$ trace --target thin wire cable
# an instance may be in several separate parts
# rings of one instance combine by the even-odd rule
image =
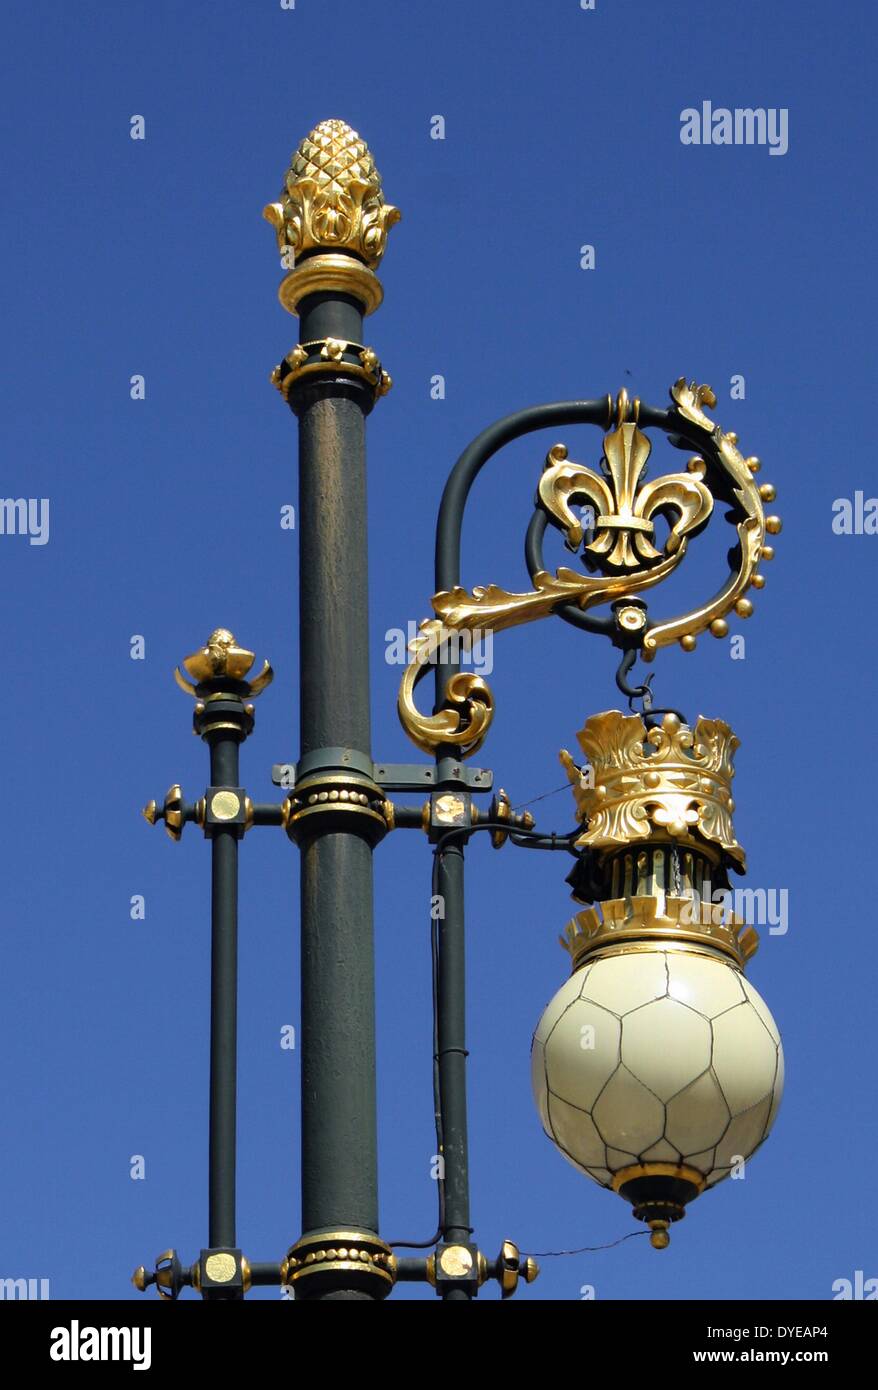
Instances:
[[[554,795],[558,794],[562,791],[570,791],[571,782],[567,781],[565,783],[556,788],[534,797],[527,801],[521,803],[517,803],[512,809],[516,811]]]
[[[651,1235],[648,1230],[635,1230],[612,1242],[592,1247],[581,1247],[577,1249],[557,1251],[532,1251],[522,1252],[523,1257],[543,1258],[571,1256],[583,1253],[593,1253],[613,1248],[632,1238]]]

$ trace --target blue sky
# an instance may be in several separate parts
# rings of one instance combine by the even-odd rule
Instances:
[[[413,758],[394,711],[400,668],[385,663],[385,633],[428,613],[435,507],[456,454],[487,422],[527,404],[627,389],[660,406],[681,374],[714,385],[718,420],[763,460],[785,527],[746,635],[745,661],[714,640],[655,662],[659,701],[728,720],[739,734],[736,831],[749,853],[749,884],[790,890],[790,932],[765,937],[748,974],[773,1009],[785,1042],[788,1090],[773,1134],[742,1182],[726,1183],[696,1203],[663,1255],[639,1239],[599,1254],[549,1260],[527,1298],[672,1298],[830,1298],[835,1279],[876,1275],[875,1217],[862,1180],[875,1152],[872,881],[875,536],[832,534],[832,502],[877,492],[869,411],[875,385],[872,10],[859,4],[744,0],[696,13],[682,1],[611,0],[422,5],[213,0],[11,5],[5,21],[2,493],[51,500],[49,544],[0,536],[0,609],[9,683],[2,742],[3,1104],[0,1114],[0,1275],[50,1278],[53,1297],[139,1297],[127,1283],[132,1267],[174,1244],[188,1264],[206,1241],[209,851],[191,828],[178,847],[140,820],[139,807],[176,780],[194,797],[207,783],[207,752],[190,735],[191,707],[171,681],[172,666],[222,624],[277,668],[242,756],[242,780],[256,799],[271,798],[270,765],[297,755],[297,535],[279,527],[280,507],[296,500],[295,425],[267,378],[298,332],[277,302],[278,255],[260,209],[278,194],[290,152],[319,119],[339,115],[369,139],[391,200],[403,210],[381,270],[387,299],[366,330],[395,383],[369,422],[373,750],[387,762]],[[626,1205],[570,1169],[541,1133],[529,1089],[530,1032],[566,973],[557,938],[572,910],[559,857],[493,850],[476,836],[468,879],[473,1217],[481,1248],[562,1249],[613,1241],[634,1227]],[[241,874],[239,1242],[251,1259],[279,1258],[298,1233],[298,1055],[279,1048],[281,1026],[297,1022],[297,852],[278,831],[247,836]],[[429,850],[419,835],[399,831],[376,854],[381,1210],[384,1235],[425,1240],[434,1228],[429,1019]],[[613,649],[557,620],[499,636],[494,647],[495,727],[479,759],[520,803],[562,784],[557,757],[590,713],[616,706]],[[478,481],[465,530],[464,582],[525,586],[521,543],[550,435],[514,446]],[[702,103],[788,110],[790,150],[681,145],[680,112]],[[534,807],[546,829],[568,829],[573,801],[563,792]],[[713,592],[709,545],[680,581]],[[572,456],[595,458],[596,432],[566,433]],[[145,895],[146,921],[129,920],[131,895]],[[130,1180],[130,1155],[145,1155],[146,1180]],[[145,116],[146,140],[129,139],[131,115]],[[132,635],[146,637],[146,660],[129,659]],[[132,374],[146,377],[146,399],[130,400]],[[729,399],[734,374],[746,377],[746,400]],[[595,270],[580,269],[581,245],[595,246]],[[429,396],[434,374],[446,376],[445,400]],[[435,114],[446,118],[445,141],[429,138]],[[396,1298],[433,1296],[409,1285]]]

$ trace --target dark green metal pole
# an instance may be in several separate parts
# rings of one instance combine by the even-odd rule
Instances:
[[[464,860],[462,844],[452,842],[439,851],[438,885],[445,912],[439,923],[439,1050],[440,1094],[442,1098],[445,1171],[445,1223],[443,1235],[446,1242],[466,1242],[471,1235],[468,1184],[466,1079],[466,1013],[464,911]]]
[[[238,842],[234,828],[213,830],[212,839],[212,906],[209,1152],[209,1243],[212,1248],[236,1247],[236,1119]],[[211,781],[213,787],[237,787],[239,778],[239,741],[235,732],[224,730],[208,734],[210,745]]]
[[[467,1118],[466,1045],[466,977],[464,887],[465,869],[463,844],[452,842],[439,851],[437,883],[445,913],[439,922],[438,983],[438,1050],[439,1084],[442,1115],[444,1172],[444,1220],[442,1239],[447,1243],[469,1243],[472,1232],[470,1217]],[[467,1289],[450,1286],[442,1289],[443,1301],[470,1301],[472,1293]]]
[[[440,1108],[443,1136],[444,1182],[444,1220],[442,1236],[445,1243],[467,1243],[471,1240],[467,1112],[466,1033],[465,835],[440,848],[437,881],[444,912],[439,931],[437,1028]],[[448,480],[443,495],[437,529],[435,557],[436,591],[450,590],[461,582],[461,538],[464,510],[475,477],[491,456],[506,444],[525,433],[551,424],[598,420],[606,413],[606,402],[570,402],[518,412],[488,427],[462,454]],[[437,787],[467,796],[466,785],[453,746],[437,751]],[[458,660],[446,653],[436,666],[436,709],[443,707],[446,684],[459,668]],[[474,1296],[471,1287],[444,1286],[441,1296],[448,1301],[468,1301]]]
[[[210,784],[198,802],[187,802],[176,782],[169,790],[161,808],[151,800],[142,812],[150,825],[162,820],[171,838],[178,841],[186,824],[197,823],[211,842],[211,961],[208,1193],[209,1221],[208,1244],[192,1267],[184,1270],[175,1249],[160,1256],[152,1275],[142,1265],[134,1274],[135,1286],[142,1290],[157,1283],[164,1296],[175,1299],[183,1287],[195,1286],[205,1301],[241,1301],[247,1288],[247,1262],[236,1244],[236,1178],[238,843],[251,824],[282,825],[284,807],[260,805],[258,811],[239,783],[239,747],[254,729],[254,700],[274,677],[268,661],[259,673],[247,678],[256,656],[239,645],[229,629],[216,628],[203,647],[187,656],[174,675],[178,685],[195,699],[193,730],[210,749]]]
[[[372,846],[363,834],[319,825],[301,840],[301,922],[302,1220],[304,1232],[344,1229],[378,1232]],[[302,755],[343,747],[370,758],[365,422],[370,395],[344,374],[297,391],[294,400],[299,419],[300,668],[300,723]],[[302,341],[333,337],[362,342],[362,311],[353,300],[314,294],[301,304]],[[324,1297],[368,1297],[363,1292],[331,1290]]]
[[[363,338],[364,317],[381,303],[381,286],[373,272],[382,254],[387,229],[399,214],[383,201],[380,179],[365,143],[343,121],[324,121],[301,143],[287,175],[283,201],[265,209],[283,250],[293,247],[297,263],[281,286],[281,301],[300,318],[299,343],[273,377],[299,419],[300,726],[301,750],[286,828],[301,850],[301,924],[302,1238],[290,1249],[290,1276],[298,1299],[377,1299],[386,1295],[392,1282],[390,1250],[378,1240],[378,1208],[372,850],[388,827],[371,760],[365,418],[389,382]]]

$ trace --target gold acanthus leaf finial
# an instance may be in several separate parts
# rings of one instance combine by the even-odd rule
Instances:
[[[267,205],[262,215],[274,226],[281,252],[292,250],[296,258],[309,251],[345,252],[360,258],[372,271],[379,265],[385,249],[388,229],[400,219],[400,211],[384,200],[381,179],[365,140],[341,119],[324,120],[303,139],[291,161],[280,200]]]
[[[248,696],[255,697],[272,681],[274,672],[266,660],[259,674],[251,680],[245,679],[255,660],[254,653],[238,645],[234,636],[228,629],[218,628],[212,632],[206,645],[184,659],[183,667],[195,684],[187,680],[178,668],[174,673],[176,682],[187,694],[196,695],[200,686],[207,682],[221,681],[225,679],[246,685]]]

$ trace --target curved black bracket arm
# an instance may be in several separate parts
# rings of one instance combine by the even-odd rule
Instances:
[[[445,1164],[444,1199],[441,1205],[441,1233],[446,1240],[467,1240],[470,1233],[466,1091],[464,891],[464,838],[449,843],[437,857],[433,891],[441,893],[445,913],[434,938],[434,987],[436,992],[437,1122]],[[581,424],[610,428],[613,417],[612,397],[593,400],[564,401],[529,407],[499,419],[479,434],[460,455],[444,487],[438,516],[435,549],[435,592],[450,591],[461,583],[461,541],[465,509],[474,482],[487,462],[506,445],[537,430]],[[647,716],[652,702],[649,686],[631,687],[626,680],[641,644],[641,636],[623,632],[613,613],[599,618],[568,601],[554,610],[567,622],[583,630],[609,637],[624,653],[616,682],[630,698],[642,698]],[[706,453],[704,440],[675,410],[658,409],[640,403],[637,419],[641,427],[662,429],[674,446]],[[525,560],[531,577],[545,569],[541,550],[549,517],[538,505],[531,520],[525,539]],[[454,652],[445,651],[436,666],[436,710],[443,706],[447,684],[461,666]],[[458,756],[454,748],[439,748],[436,753],[437,783],[453,793],[466,785],[461,779],[449,776],[449,765]],[[733,503],[727,481],[707,459],[714,496]],[[517,842],[538,847],[539,838],[523,837]],[[569,847],[552,839],[544,848]],[[470,1296],[462,1289],[447,1296],[462,1298]]]
[[[435,550],[435,592],[452,589],[460,583],[462,530],[464,514],[471,489],[481,470],[496,453],[516,439],[540,429],[577,424],[605,425],[609,423],[608,401],[606,397],[599,400],[558,402],[529,407],[504,417],[488,427],[471,442],[460,456],[450,474],[443,492],[437,522]],[[436,679],[437,702],[443,701],[446,682],[456,669],[456,662],[446,662],[437,664]],[[670,412],[646,412],[666,417]]]

